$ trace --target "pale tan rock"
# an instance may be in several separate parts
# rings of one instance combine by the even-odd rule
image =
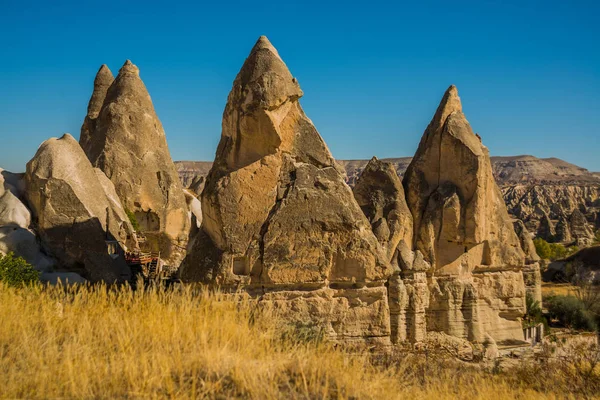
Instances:
[[[190,225],[184,193],[175,168],[170,156],[163,127],[156,114],[149,94],[139,75],[139,69],[128,60],[120,70],[118,76],[110,86],[95,122],[94,128],[86,154],[94,166],[102,170],[112,182],[124,208],[134,213],[146,240],[143,245],[144,250],[161,251],[161,256],[170,266],[178,266],[185,253]]]
[[[525,255],[526,261],[527,264],[532,263],[539,262],[540,258],[537,253],[533,240],[532,236],[527,230],[522,220],[514,220],[513,225],[516,233],[519,239],[521,247]]]
[[[476,342],[482,342],[486,333],[498,341],[519,340],[522,336],[520,319],[525,311],[525,288],[522,271],[525,263],[525,256],[506,209],[501,193],[494,180],[488,151],[473,132],[463,113],[456,88],[452,85],[445,94],[421,141],[418,149],[404,176],[403,182],[414,225],[413,250],[420,251],[431,267],[427,274],[430,278],[429,287],[430,299],[427,311],[427,329]]]
[[[365,217],[353,197],[324,142],[297,102],[303,93],[275,49],[265,37],[260,37],[235,80],[223,115],[223,130],[216,157],[202,194],[203,230],[196,238],[191,251],[183,265],[181,275],[184,280],[200,280],[226,285],[238,284],[283,285],[385,281],[390,276],[391,270]]]
[[[571,234],[575,239],[578,245],[583,247],[588,246],[592,244],[595,238],[593,230],[583,214],[578,208],[574,209],[569,218],[569,229]]]
[[[392,164],[380,161],[374,156],[366,166],[353,189],[355,199],[369,221],[377,239],[387,252],[388,260],[391,261],[401,240],[407,243],[412,243],[413,228],[412,223],[412,216],[406,203],[403,186]]]
[[[445,334],[441,332],[429,332],[426,337],[425,344],[429,350],[436,351],[442,351],[445,353],[464,361],[472,361],[474,357],[474,350],[472,345],[469,341]]]
[[[374,287],[376,288],[344,289],[323,288],[315,290],[289,290],[269,292],[261,295],[261,303],[268,303],[275,307],[280,314],[286,316],[290,324],[304,326],[313,326],[321,331],[330,341],[346,344],[365,344],[385,346],[390,345],[390,330],[388,301],[386,287]]]
[[[62,267],[80,273],[89,280],[113,282],[130,279],[130,271],[122,256],[110,257],[105,240],[118,240],[124,248],[129,244],[134,245],[133,229],[121,205],[115,200],[117,196],[111,183],[105,178],[99,178],[99,173],[94,169],[76,140],[68,133],[59,139],[53,138],[43,142],[36,154],[28,164],[26,176],[27,198],[36,220],[36,228],[46,250],[58,260]]]
[[[467,271],[510,267],[517,268],[523,266],[523,253],[509,218],[500,192],[494,180],[488,151],[474,134],[463,113],[456,88],[452,86],[447,91],[435,115],[424,134],[416,154],[406,172],[404,182],[408,205],[413,215],[414,227],[414,242],[416,247],[434,267],[438,274],[460,274],[466,267]]]
[[[0,194],[0,226],[5,226],[9,225],[18,226],[26,229],[29,227],[31,220],[31,216],[29,211],[26,206],[22,203],[20,199],[15,196],[12,191],[7,190],[2,194]]]
[[[55,263],[52,259],[42,252],[36,236],[32,230],[23,228],[15,225],[6,225],[0,227],[0,255],[7,254],[11,252],[24,259],[38,271],[47,271],[51,270]]]
[[[90,151],[92,140],[96,125],[96,121],[98,117],[105,99],[108,89],[114,81],[114,78],[109,68],[105,64],[100,67],[95,78],[92,95],[88,104],[87,114],[82,125],[79,142],[83,150],[87,153]]]

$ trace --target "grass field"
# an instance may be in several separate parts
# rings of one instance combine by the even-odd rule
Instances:
[[[347,399],[494,399],[581,398],[594,388],[575,383],[572,375],[547,367],[525,365],[506,371],[496,368],[486,368],[422,354],[399,354],[375,357],[369,354],[347,354],[323,341],[303,339],[272,311],[251,302],[208,292],[196,293],[188,287],[172,291],[157,289],[134,292],[127,288],[111,289],[101,286],[76,289],[34,287],[17,289],[0,284],[0,398],[42,398],[97,399],[134,398],[187,398],[319,399],[324,398]]]

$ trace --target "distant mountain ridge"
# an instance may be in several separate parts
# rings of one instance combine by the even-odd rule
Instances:
[[[557,158],[539,158],[529,155],[519,155],[517,156],[499,156],[491,157],[492,167],[495,179],[500,186],[519,184],[567,184],[571,185],[590,184],[600,184],[600,172],[591,172],[586,169]],[[207,175],[212,165],[210,161],[175,161],[176,167],[184,186],[189,186],[195,177]],[[346,172],[348,185],[353,186],[369,160],[337,160],[338,164],[343,167]],[[393,164],[401,178],[413,157],[400,157],[381,159]]]

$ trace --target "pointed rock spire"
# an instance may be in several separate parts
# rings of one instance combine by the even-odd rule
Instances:
[[[326,282],[363,282],[386,279],[390,272],[389,266],[366,219],[345,182],[322,138],[299,104],[302,92],[297,82],[266,37],[260,37],[234,81],[223,116],[222,133],[214,164],[208,176],[202,196],[203,227],[182,267],[182,278],[186,280],[200,280],[227,285],[240,283],[289,285],[314,284]]]
[[[161,251],[161,256],[170,266],[177,266],[183,257],[190,225],[184,193],[169,151],[164,130],[155,112],[151,98],[139,75],[139,69],[128,59],[120,70],[118,76],[107,91],[103,106],[96,123],[96,128],[86,151],[88,157],[94,166],[101,169],[114,184],[117,193],[124,207],[135,214],[141,229],[147,238],[147,251]]]
[[[98,71],[94,81],[94,89],[88,105],[87,114],[84,120],[81,130],[79,143],[84,150],[89,149],[92,134],[95,129],[95,123],[105,99],[107,91],[114,80],[112,73],[105,63],[103,64]]]
[[[435,114],[424,134],[418,149],[404,177],[404,187],[407,194],[407,201],[414,218],[414,244],[438,270],[456,263],[469,248],[485,241],[500,240],[500,246],[505,248],[503,265],[521,266],[524,257],[501,196],[494,180],[488,151],[474,133],[463,113],[456,86],[451,86],[445,93]]]

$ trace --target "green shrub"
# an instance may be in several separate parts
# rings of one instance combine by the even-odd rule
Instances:
[[[577,250],[576,246],[571,247],[567,250],[563,245],[556,243],[549,243],[541,238],[535,238],[533,242],[535,246],[537,254],[543,259],[555,260],[563,258],[571,254]]]
[[[39,272],[34,269],[33,266],[28,263],[23,258],[15,256],[12,252],[0,258],[0,281],[12,286],[17,286],[28,285],[39,281]]]
[[[140,232],[140,227],[136,217],[134,213],[131,211],[127,209],[125,209],[125,211],[135,232]]]
[[[528,292],[526,295],[526,312],[525,316],[523,320],[523,327],[525,328],[537,325],[539,323],[543,323],[546,328],[548,324],[547,320],[544,316],[540,303]]]
[[[595,236],[595,240],[596,242],[600,242],[600,229],[596,231]]]
[[[546,299],[545,303],[550,318],[555,319],[562,325],[573,329],[591,331],[596,330],[597,326],[594,314],[589,310],[587,310],[584,303],[576,297],[568,295],[570,296],[553,296]]]

